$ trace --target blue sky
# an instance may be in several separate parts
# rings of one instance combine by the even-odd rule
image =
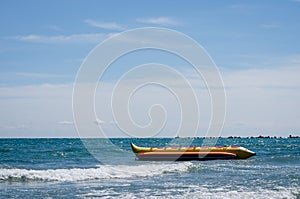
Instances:
[[[298,122],[300,118],[299,104],[300,98],[300,47],[300,22],[300,0],[256,1],[60,1],[11,1],[1,1],[0,12],[0,87],[1,91],[0,102],[1,111],[0,116],[0,137],[77,137],[72,118],[72,84],[75,80],[76,74],[83,60],[96,45],[113,34],[134,28],[150,27],[162,27],[177,30],[189,36],[201,44],[207,51],[220,69],[225,84],[227,96],[227,116],[224,128],[224,135],[240,135],[244,136],[262,134],[285,136],[291,134],[299,134],[300,126]],[[163,56],[150,51],[119,64],[106,75],[106,81],[111,82],[119,77],[124,69],[120,65],[146,62],[165,59],[177,69],[184,71],[186,66],[170,56]],[[110,123],[111,118],[101,118],[101,123]],[[113,131],[117,131],[114,127],[108,126]],[[167,131],[173,130],[171,125]],[[113,136],[122,135],[117,133]]]

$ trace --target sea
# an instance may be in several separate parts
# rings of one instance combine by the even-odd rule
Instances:
[[[300,138],[180,138],[176,139],[168,138],[123,138],[101,139],[73,139],[69,138],[59,139],[47,139],[0,139],[0,198],[142,198],[256,198],[300,198]],[[130,143],[146,147],[161,146],[200,146],[204,144],[222,146],[227,145],[242,146],[257,153],[257,155],[245,160],[222,160],[202,161],[168,162],[137,161],[131,150]]]

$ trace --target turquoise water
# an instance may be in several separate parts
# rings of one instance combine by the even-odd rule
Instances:
[[[204,139],[169,139],[165,138],[141,139],[125,139],[88,139],[84,140],[76,139],[0,139],[0,198],[91,198],[95,197],[108,198],[300,198],[300,138],[272,138],[268,139],[262,138],[234,138],[230,139],[222,138],[213,141],[217,141],[217,145],[240,145],[253,151],[258,154],[246,160],[227,160],[180,162],[158,162],[136,161],[134,155],[131,151],[130,144],[132,142],[139,146],[161,146],[172,145],[183,146],[189,144],[193,146],[202,144]],[[107,146],[117,146],[121,149],[112,149]]]

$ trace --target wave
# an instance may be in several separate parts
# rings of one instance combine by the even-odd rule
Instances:
[[[183,194],[183,198],[199,199],[204,198],[202,199],[209,198],[222,199],[226,198],[235,199],[245,198],[250,199],[255,199],[276,198],[297,199],[300,195],[299,188],[275,188],[274,190],[266,189],[261,189],[259,188],[254,190],[250,190],[245,187],[241,187],[240,189],[236,190],[225,190],[221,188],[212,190],[201,189],[201,191],[197,190],[198,191]]]
[[[300,197],[300,188],[288,188],[278,187],[274,188],[274,190],[258,188],[254,190],[252,190],[246,187],[236,187],[236,190],[229,190],[225,188],[220,187],[210,188],[202,187],[204,186],[192,185],[178,187],[178,183],[174,184],[165,185],[164,190],[158,189],[145,189],[141,192],[132,192],[125,190],[120,191],[119,189],[105,189],[91,190],[87,193],[78,195],[79,198],[92,198],[102,196],[107,196],[109,199],[111,195],[117,198],[142,198],[165,199],[179,199],[183,198],[198,199],[214,198],[215,199],[228,199],[226,198],[234,199],[238,199],[242,198],[253,199],[278,198],[295,199]]]
[[[183,163],[171,164],[166,163],[164,164],[151,164],[135,165],[131,166],[127,165],[101,165],[96,168],[90,168],[84,169],[80,168],[64,169],[32,170],[26,169],[0,169],[0,182],[7,181],[50,181],[69,182],[82,181],[103,179],[124,178],[144,177],[155,176],[168,173],[179,173],[187,171],[192,164],[193,163],[187,162],[181,162]]]

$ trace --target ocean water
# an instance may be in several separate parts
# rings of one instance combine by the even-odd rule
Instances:
[[[250,139],[244,138],[221,138],[217,140],[217,145],[237,145],[245,147],[257,153],[257,155],[245,160],[225,160],[178,162],[158,162],[136,161],[134,155],[131,151],[130,144],[132,142],[139,146],[193,145],[202,145],[204,139],[169,139],[165,138],[137,139],[120,139],[88,139],[84,140],[78,139],[0,139],[0,198],[130,198],[300,198],[300,138],[294,138],[254,138]],[[120,148],[111,148],[115,146]]]

